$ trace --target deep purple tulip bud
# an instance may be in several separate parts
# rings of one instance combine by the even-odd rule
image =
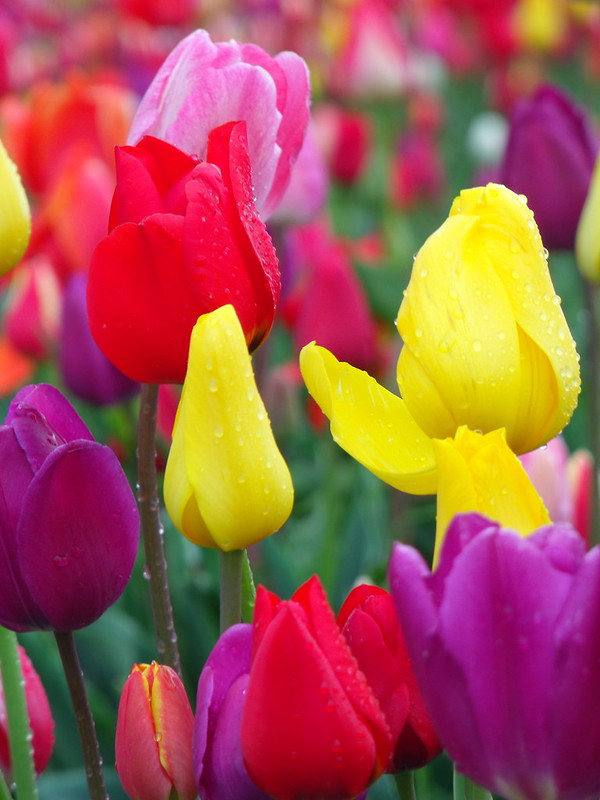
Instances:
[[[87,276],[79,272],[71,278],[66,287],[63,295],[62,320],[59,341],[59,364],[63,380],[66,386],[75,396],[99,406],[108,405],[130,398],[139,390],[139,384],[126,376],[111,363],[98,347],[90,332],[87,313],[86,296]]]
[[[547,525],[524,537],[477,514],[457,515],[447,530],[437,569],[432,574],[417,550],[397,543],[390,564],[390,585],[421,691],[441,741],[459,771],[495,794],[514,800],[544,800],[548,798],[586,800],[600,795],[600,683],[597,672],[600,661],[600,547],[586,552],[582,537],[568,524]]]
[[[75,630],[94,622],[120,596],[131,574],[139,542],[139,516],[134,495],[116,456],[111,449],[96,442],[72,406],[55,387],[45,384],[27,386],[19,391],[10,404],[4,425],[0,426],[0,584],[0,624],[15,631],[38,629]]]
[[[545,246],[550,249],[573,249],[578,221],[586,198],[598,150],[598,140],[584,111],[566,94],[551,85],[541,85],[531,98],[522,100],[516,105],[510,123],[509,137],[496,180],[514,191],[527,197],[529,206],[533,211]]]
[[[240,731],[242,706],[250,669],[252,642],[252,626],[248,624],[238,624],[227,629],[218,640],[203,669],[198,684],[193,747],[194,770],[199,791],[203,800],[269,800],[269,796],[256,787],[249,777],[244,765],[240,742]]]

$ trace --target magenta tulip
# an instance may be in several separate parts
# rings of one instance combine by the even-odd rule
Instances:
[[[73,408],[60,392],[48,384],[25,386],[10,403],[4,426],[0,426],[0,491],[3,501],[0,505],[0,624],[15,631],[38,629],[71,631],[93,623],[120,596],[131,574],[138,546],[139,520],[135,497],[117,458],[111,449],[96,442]]]

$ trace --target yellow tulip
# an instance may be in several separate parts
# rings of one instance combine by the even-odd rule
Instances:
[[[543,445],[563,429],[575,409],[580,388],[578,356],[548,271],[547,257],[534,218],[523,197],[498,184],[463,191],[453,204],[448,219],[430,236],[417,255],[397,320],[397,328],[404,342],[397,368],[398,385],[405,404],[416,422],[432,439],[452,437],[460,425],[485,432],[505,427],[508,445],[519,454]]]
[[[600,283],[600,228],[598,224],[600,209],[600,156],[596,161],[587,195],[579,220],[576,233],[575,246],[576,261],[581,272],[588,280],[594,283]]]
[[[31,231],[31,220],[28,202],[19,174],[15,165],[0,141],[0,276],[4,275],[12,269],[22,258],[28,245]]]
[[[200,317],[192,333],[187,373],[173,431],[173,440],[166,467],[164,490],[166,508],[176,528],[194,543],[227,551],[244,548],[277,531],[289,517],[293,502],[293,489],[289,470],[275,443],[268,417],[256,386],[243,330],[232,306],[225,306]]]

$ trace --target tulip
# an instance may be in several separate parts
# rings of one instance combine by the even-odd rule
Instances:
[[[228,305],[200,317],[192,333],[188,369],[173,431],[173,440],[166,467],[164,490],[166,508],[175,527],[189,539],[197,544],[226,551],[245,548],[278,530],[288,518],[293,504],[293,488],[288,468],[275,443],[267,414],[257,389],[242,329],[233,307]]]
[[[568,95],[552,85],[541,85],[532,97],[518,103],[511,117],[509,134],[504,155],[498,173],[497,180],[516,192],[525,194],[534,213],[545,245],[550,249],[573,249],[578,222],[588,190],[598,150],[598,139],[586,114]]]
[[[254,785],[249,777],[243,761],[240,737],[241,715],[250,668],[252,647],[252,626],[248,624],[238,624],[230,627],[221,636],[206,662],[199,679],[193,741],[194,770],[198,789],[203,800],[268,800],[268,796]]]
[[[600,157],[595,162],[589,186],[577,225],[575,240],[575,253],[577,264],[583,276],[593,283],[600,283],[600,238],[596,223],[598,216],[600,204]]]
[[[131,574],[138,546],[139,520],[135,498],[125,475],[113,451],[95,441],[84,423],[61,393],[52,386],[41,384],[23,387],[10,403],[4,425],[0,427],[0,489],[4,500],[1,517],[0,539],[4,555],[0,562],[0,582],[3,588],[0,598],[0,624],[15,631],[45,629],[66,632],[91,624],[120,596]]]
[[[54,722],[45,689],[27,654],[23,648],[19,645],[19,654],[24,683],[25,695],[30,728],[32,735],[32,745],[35,771],[39,776],[45,769],[52,754],[54,743]],[[11,772],[11,757],[10,753],[4,690],[0,680],[0,768],[6,777],[10,780]]]
[[[525,539],[477,514],[457,516],[448,530],[437,569],[433,575],[415,549],[396,543],[390,564],[390,584],[417,678],[441,741],[458,770],[483,787],[510,800],[585,799],[598,796],[600,789],[600,686],[596,677],[600,647],[600,549],[587,552],[580,535],[564,523],[542,527]]]
[[[394,772],[422,767],[441,752],[441,745],[430,720],[414,675],[391,595],[379,587],[363,584],[354,588],[346,599],[338,615],[337,620],[343,635],[380,704],[391,732],[394,746],[387,772]]]
[[[235,305],[251,349],[258,346],[272,326],[279,293],[279,275],[274,248],[254,205],[244,123],[230,123],[210,132],[206,161],[201,163],[166,143],[149,137],[136,146],[117,149],[118,177],[109,226],[110,234],[97,246],[91,263],[88,287],[89,326],[99,347],[114,365],[133,380],[151,383],[182,383],[185,376],[191,331],[199,315],[230,302]]]
[[[196,30],[181,41],[168,56],[142,99],[133,121],[128,140],[128,144],[134,144],[147,134],[166,140],[186,152],[208,160],[207,142],[210,130],[233,120],[246,120],[248,134],[248,145],[257,209],[265,220],[276,208],[286,189],[292,167],[302,145],[309,116],[309,99],[310,91],[308,70],[301,57],[291,52],[284,52],[272,57],[257,46],[233,41],[214,44],[205,30]]]
[[[192,750],[193,714],[184,687],[176,672],[169,667],[153,663],[134,665],[122,691],[118,712],[115,743],[116,766],[124,790],[132,800],[194,800],[197,795],[192,765]]]
[[[306,800],[319,798],[341,800],[353,798],[379,777],[389,762],[392,745],[390,731],[375,696],[343,638],[318,578],[313,577],[296,591],[289,601],[281,601],[262,587],[258,588],[253,625],[253,656],[242,715],[241,740],[245,763],[251,778],[263,791],[279,800]]]
[[[31,229],[31,219],[28,201],[16,166],[7,153],[4,145],[0,141],[0,275],[4,275],[12,269],[22,258],[28,245]]]
[[[138,392],[140,386],[115,368],[98,348],[90,332],[87,318],[86,299],[87,276],[81,273],[72,277],[65,288],[63,299],[61,326],[59,340],[59,366],[64,383],[73,394],[82,399],[100,406],[113,404],[130,398]]]
[[[547,261],[534,219],[524,200],[503,186],[492,185],[463,191],[453,204],[448,219],[425,243],[417,255],[396,325],[404,342],[397,368],[398,385],[408,409],[421,428],[434,438],[452,437],[460,424],[485,432],[506,427],[508,445],[519,454],[545,444],[565,427],[576,406],[580,386],[578,360],[574,344],[551,281]]]

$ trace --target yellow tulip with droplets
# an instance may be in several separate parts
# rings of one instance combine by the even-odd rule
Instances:
[[[175,527],[189,539],[197,544],[226,551],[248,547],[278,530],[288,518],[293,504],[293,486],[288,468],[275,442],[267,414],[256,386],[244,334],[233,307],[228,305],[200,317],[192,332],[187,373],[173,431],[173,439],[167,462],[164,487],[165,505]]]
[[[2,143],[0,141],[0,276],[4,275],[14,267],[22,258],[28,245],[31,231],[31,220],[29,206],[27,199],[19,174],[15,165],[8,155]]]
[[[452,437],[461,424],[485,432],[505,427],[508,446],[518,454],[540,447],[560,432],[568,422],[576,406],[580,387],[578,355],[548,271],[547,255],[527,201],[501,185],[493,184],[463,191],[453,204],[448,218],[424,244],[414,262],[411,278],[398,314],[397,326],[404,343],[397,366],[398,386],[409,411],[421,428],[432,438]]]

